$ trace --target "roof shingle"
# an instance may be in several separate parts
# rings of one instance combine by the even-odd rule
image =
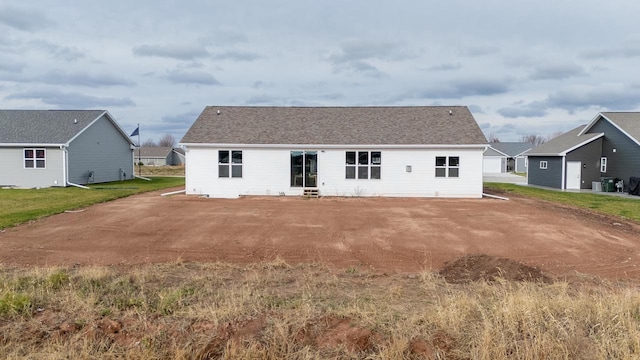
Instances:
[[[347,145],[455,145],[486,144],[487,140],[467,107],[459,106],[391,107],[251,107],[207,106],[182,139],[180,143],[189,144],[203,143],[222,144],[282,144]]]
[[[0,110],[0,144],[65,144],[102,114],[105,113],[105,110]]]

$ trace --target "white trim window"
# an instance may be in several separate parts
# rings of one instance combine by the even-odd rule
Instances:
[[[607,169],[607,158],[605,157],[601,157],[600,168],[600,172],[602,173],[606,173]]]
[[[548,165],[547,161],[540,161],[539,163],[539,167],[540,169],[544,169],[546,170]]]
[[[218,177],[221,178],[242,178],[243,171],[242,166],[242,150],[218,150]]]
[[[25,148],[23,152],[24,156],[24,169],[42,169],[46,168],[46,149],[30,148]]]
[[[459,177],[459,171],[460,163],[459,156],[436,156],[435,163],[435,177]]]
[[[345,179],[381,179],[381,151],[346,151],[345,156]]]

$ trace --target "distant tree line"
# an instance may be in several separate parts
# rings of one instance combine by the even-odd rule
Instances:
[[[541,145],[554,138],[562,134],[562,132],[557,132],[550,135],[546,136],[535,134],[530,134],[522,135],[520,142],[532,144],[533,146],[537,146]],[[491,143],[499,143],[500,141],[496,134],[492,132],[488,136],[488,141]]]
[[[166,134],[161,137],[157,143],[152,139],[148,139],[143,142],[141,146],[144,147],[175,147],[177,141],[174,136],[170,134]]]

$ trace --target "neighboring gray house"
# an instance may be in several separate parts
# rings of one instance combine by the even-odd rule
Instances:
[[[492,142],[484,153],[483,162],[483,173],[497,173],[518,172],[523,173],[527,171],[526,154],[532,147],[531,143],[513,142]]]
[[[108,112],[104,110],[0,110],[0,185],[28,188],[58,186],[62,187],[72,185],[115,181],[133,178],[133,155],[134,143]]]
[[[183,165],[185,160],[184,152],[181,148],[163,147],[143,147],[135,150],[134,154],[135,164],[142,162],[143,165],[153,166],[176,165]]]
[[[629,179],[633,177],[640,177],[640,112],[603,112],[596,115],[589,124],[576,128],[540,146],[533,149],[527,154],[529,163],[528,184],[553,187],[563,189],[591,189],[593,182],[600,182],[601,177],[610,177],[622,180],[623,190],[627,192]]]
[[[209,106],[204,109],[181,141],[186,154],[186,193],[219,198],[234,198],[245,195],[294,196],[298,195],[408,197],[455,197],[482,198],[482,154],[487,145],[486,139],[468,108],[463,106],[380,107],[259,107]]]

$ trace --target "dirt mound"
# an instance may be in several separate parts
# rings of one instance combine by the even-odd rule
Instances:
[[[511,281],[531,281],[536,282],[551,283],[552,279],[542,273],[540,269],[509,259],[490,256],[483,254],[475,254],[462,257],[452,262],[445,263],[445,266],[438,272],[448,283],[466,283],[476,281],[494,281],[499,278]]]

